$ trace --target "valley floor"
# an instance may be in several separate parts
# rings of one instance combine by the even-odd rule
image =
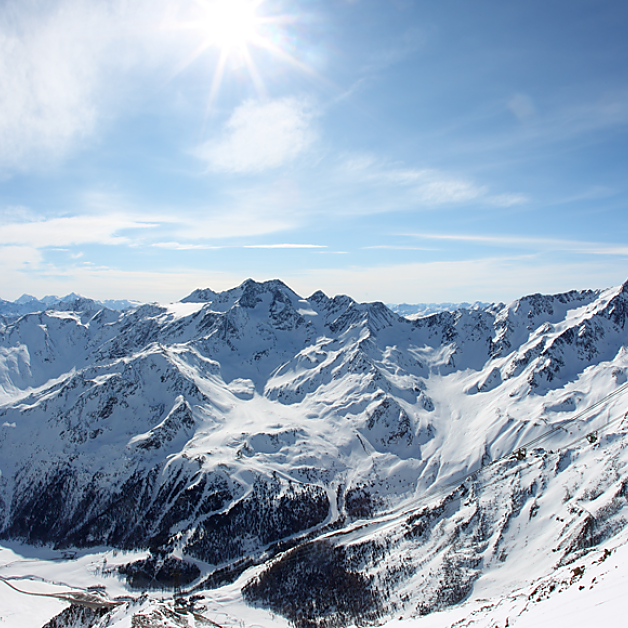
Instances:
[[[468,601],[452,608],[423,617],[395,618],[385,624],[385,628],[530,628],[588,628],[593,625],[620,626],[625,616],[625,593],[628,589],[628,534],[624,532],[574,563],[542,578],[517,591],[500,590],[499,582],[488,571],[476,584]],[[142,552],[124,553],[103,548],[99,551],[81,551],[72,559],[64,558],[62,552],[10,543],[0,546],[0,577],[19,589],[36,595],[22,594],[0,581],[0,628],[40,628],[69,604],[50,595],[85,592],[96,585],[105,587],[107,598],[133,597],[136,601],[119,607],[114,625],[120,628],[130,627],[132,615],[149,616],[156,611],[173,608],[168,592],[153,592],[147,597],[140,598],[137,591],[129,591],[116,571],[118,565],[142,557]],[[248,572],[232,585],[206,592],[198,603],[198,615],[181,617],[181,626],[198,626],[207,625],[203,618],[226,628],[289,628],[286,620],[262,609],[252,608],[243,603],[240,591],[241,584],[252,575]]]

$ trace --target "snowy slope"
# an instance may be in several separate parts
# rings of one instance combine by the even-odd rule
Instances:
[[[513,303],[444,312],[409,320],[378,303],[360,304],[345,296],[330,298],[319,291],[305,300],[278,280],[259,284],[250,280],[224,294],[200,289],[176,304],[112,311],[86,299],[0,323],[0,538],[65,547],[115,547],[128,550],[152,548],[150,569],[157,570],[162,556],[173,555],[199,566],[204,586],[229,585],[250,603],[267,607],[301,624],[337,625],[361,618],[382,621],[393,613],[407,619],[436,612],[481,595],[500,599],[556,573],[625,530],[626,473],[624,413],[628,410],[627,285],[615,289],[526,297]],[[510,456],[522,446],[527,449],[521,461]],[[598,431],[598,440],[592,444],[584,437]],[[338,599],[329,590],[353,592]]]

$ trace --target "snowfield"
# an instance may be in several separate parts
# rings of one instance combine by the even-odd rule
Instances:
[[[628,426],[628,287],[525,297],[510,304],[483,305],[404,318],[379,303],[360,304],[345,296],[330,298],[319,291],[305,300],[279,281],[248,282],[223,293],[199,289],[175,305],[151,304],[115,311],[81,298],[0,322],[0,578],[0,626],[41,626],[73,601],[77,603],[53,625],[75,627],[156,625],[287,626],[328,628],[363,623],[430,626],[581,625],[595,615],[617,624],[619,590],[626,582]],[[186,613],[171,600],[176,575],[186,597],[194,600]]]

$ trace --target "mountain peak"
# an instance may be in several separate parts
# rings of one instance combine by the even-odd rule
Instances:
[[[187,296],[180,300],[181,303],[198,303],[209,302],[213,300],[217,297],[217,293],[212,290],[208,288],[203,289],[197,289]]]
[[[308,301],[311,301],[315,303],[325,303],[330,301],[330,299],[322,290],[318,290],[312,294],[308,299]]]
[[[291,288],[285,284],[281,279],[273,279],[261,282],[259,282],[251,278],[247,278],[239,287],[243,289],[254,289],[258,291],[267,290],[269,289],[293,292]]]
[[[240,294],[249,296],[253,294],[257,295],[268,290],[284,292],[296,296],[294,292],[282,281],[278,279],[274,279],[262,282],[259,282],[249,277],[236,287],[223,292],[216,292],[208,288],[202,289],[197,289],[187,296],[180,300],[181,303],[199,303],[215,301],[222,295],[235,295]]]
[[[74,292],[72,292],[57,300],[60,302],[72,302],[77,300],[81,300],[85,299],[85,298],[78,294]]]
[[[39,300],[35,297],[31,295],[27,294],[24,294],[18,298],[14,303],[21,305],[22,305],[38,301]]]

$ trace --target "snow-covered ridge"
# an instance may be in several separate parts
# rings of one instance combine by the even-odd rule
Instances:
[[[103,307],[114,310],[127,310],[141,305],[140,301],[116,300],[94,301],[90,299],[86,299],[75,293],[71,293],[63,297],[58,297],[54,295],[49,295],[39,299],[33,296],[25,294],[13,302],[0,299],[0,317],[3,317],[12,319],[26,314],[44,311],[50,309],[58,309],[77,308],[77,302],[90,302],[94,304],[94,307]]]
[[[477,301],[472,304],[467,302],[455,303],[451,302],[435,303],[424,303],[412,304],[402,303],[398,304],[388,303],[385,305],[392,311],[411,320],[417,318],[434,314],[441,312],[453,312],[464,309],[477,310],[483,309],[493,304]]]
[[[151,548],[155,555],[176,555],[203,566],[201,579],[236,578],[245,567],[275,556],[303,535],[319,540],[311,551],[282,555],[245,590],[246,598],[292,617],[321,617],[327,600],[332,623],[353,622],[357,607],[328,600],[329,591],[312,587],[297,608],[277,608],[278,600],[268,591],[283,591],[279,600],[296,595],[300,579],[288,579],[284,564],[324,583],[333,572],[337,588],[352,585],[367,619],[393,612],[425,614],[465,600],[484,577],[518,555],[537,578],[622,530],[625,524],[626,466],[623,416],[627,409],[628,284],[615,289],[528,296],[511,303],[439,312],[409,320],[379,303],[360,304],[345,295],[331,298],[319,291],[304,299],[278,280],[260,283],[249,280],[229,291],[198,290],[175,305],[148,304],[117,312],[84,299],[24,315],[0,325],[0,537],[75,547]],[[551,431],[519,461],[508,457]],[[557,515],[556,497],[568,483],[570,495]],[[599,430],[598,456],[584,437]],[[539,541],[521,542],[514,528]],[[565,422],[588,408],[579,422]],[[511,587],[525,585],[518,575]]]

